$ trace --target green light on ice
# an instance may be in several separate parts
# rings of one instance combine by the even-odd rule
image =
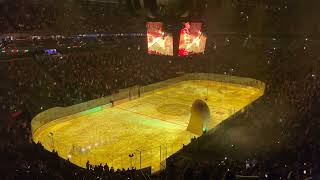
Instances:
[[[95,108],[94,108],[81,112],[82,115],[88,115],[89,114],[98,112],[103,110],[104,109],[100,106]]]

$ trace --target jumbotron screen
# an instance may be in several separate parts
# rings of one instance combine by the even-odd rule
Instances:
[[[184,27],[180,32],[179,50],[178,55],[181,56],[187,56],[193,54],[197,54],[202,53],[205,51],[206,41],[207,37],[202,33],[202,23],[192,22],[186,22],[185,24],[184,22]]]
[[[148,53],[151,54],[164,55],[173,56],[173,39],[172,34],[167,33],[163,31],[163,23],[161,22],[147,22],[147,35],[148,49]]]

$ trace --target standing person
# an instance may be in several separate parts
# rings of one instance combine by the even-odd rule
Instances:
[[[90,170],[90,164],[89,159],[86,163],[86,169],[89,170]]]
[[[138,89],[138,96],[140,99],[141,95],[141,86],[139,84]]]
[[[110,98],[111,107],[114,107],[114,104],[113,95],[111,95]]]

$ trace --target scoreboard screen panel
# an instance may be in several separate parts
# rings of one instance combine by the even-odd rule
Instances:
[[[148,54],[153,54],[162,55],[173,56],[173,38],[172,34],[164,32],[163,29],[163,23],[161,22],[147,22],[147,34],[148,50]]]
[[[181,56],[187,56],[193,54],[195,54],[204,53],[206,44],[206,41],[207,37],[202,33],[202,23],[192,22],[186,22],[180,32],[179,49],[178,55]]]

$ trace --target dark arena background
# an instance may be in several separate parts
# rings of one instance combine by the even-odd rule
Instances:
[[[320,1],[282,0],[62,0],[0,0],[0,178],[6,180],[43,180],[84,180],[103,179],[122,180],[134,179],[141,180],[199,180],[274,179],[299,180],[320,179],[320,148],[319,144],[320,116],[320,78],[320,30],[319,15]]]

